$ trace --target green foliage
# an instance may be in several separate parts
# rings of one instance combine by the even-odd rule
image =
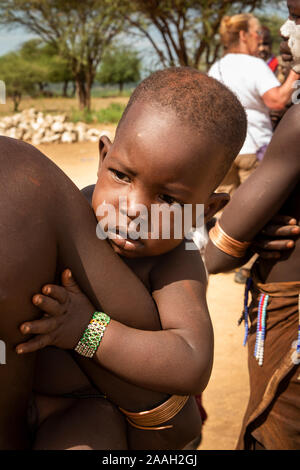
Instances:
[[[282,16],[278,16],[277,14],[270,15],[264,14],[260,14],[256,15],[259,19],[262,25],[263,25],[269,28],[273,42],[272,47],[274,56],[279,54],[279,49],[282,39],[280,35],[280,29],[283,24],[286,20],[287,19]]]
[[[7,25],[21,25],[38,36],[45,42],[53,46],[61,57],[66,60],[71,69],[73,78],[76,82],[77,90],[81,108],[90,107],[90,94],[92,85],[94,81],[97,68],[101,60],[104,49],[111,43],[116,34],[123,30],[123,22],[114,6],[114,1],[108,0],[86,0],[82,1],[74,0],[1,0],[0,7],[0,23]]]
[[[93,111],[86,108],[83,110],[75,110],[73,109],[70,115],[70,120],[73,122],[84,122],[89,124],[94,123],[111,123],[116,124],[120,119],[123,113],[126,106],[120,103],[112,103],[106,108],[104,108],[98,111]]]
[[[101,62],[100,69],[96,77],[101,84],[118,84],[121,92],[125,83],[136,82],[140,80],[140,74],[141,62],[136,51],[130,50],[124,47],[116,48],[106,51]]]
[[[92,98],[109,98],[121,96],[120,95],[119,89],[118,89],[114,87],[109,87],[105,88],[95,85],[92,90]],[[134,87],[127,88],[127,87],[123,89],[122,94],[123,97],[130,97],[134,89]]]
[[[14,110],[17,111],[23,94],[33,95],[36,90],[36,85],[43,75],[44,71],[39,65],[31,63],[23,58],[20,53],[10,53],[0,57],[0,79],[5,82],[7,96],[11,97],[14,103]]]
[[[89,124],[95,122],[95,118],[94,113],[93,111],[86,108],[82,110],[72,109],[71,113],[70,118],[71,121],[76,123],[79,122],[84,122]]]
[[[118,123],[123,113],[126,106],[119,103],[111,103],[108,108],[104,108],[100,110],[95,113],[96,115],[97,121],[100,123]]]
[[[70,67],[67,61],[59,55],[57,49],[51,44],[45,44],[41,39],[32,39],[23,44],[20,50],[20,55],[27,61],[40,67],[43,71],[40,82],[51,83],[59,83],[72,80],[72,75]]]

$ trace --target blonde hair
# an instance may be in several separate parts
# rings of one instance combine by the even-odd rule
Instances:
[[[219,32],[221,39],[221,41],[225,49],[228,49],[230,47],[239,43],[239,35],[240,31],[248,32],[249,24],[251,19],[256,17],[250,13],[245,13],[243,14],[238,14],[231,16],[227,16],[223,17],[220,25]]]

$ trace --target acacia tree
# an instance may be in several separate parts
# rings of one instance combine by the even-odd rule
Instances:
[[[41,93],[45,93],[44,87],[49,83],[63,83],[63,96],[67,96],[67,91],[68,83],[73,80],[72,72],[67,61],[59,55],[57,51],[52,44],[45,44],[41,39],[37,38],[38,39],[31,39],[25,42],[20,49],[20,55],[27,61],[40,67],[44,72],[40,78],[39,85]]]
[[[140,80],[140,76],[141,62],[136,51],[133,50],[126,47],[115,47],[106,51],[103,57],[99,71],[97,75],[97,80],[102,84],[117,84],[121,94],[124,83],[136,82]]]
[[[68,63],[75,81],[78,95],[80,108],[90,108],[91,88],[94,81],[97,68],[100,62],[104,50],[121,30],[123,22],[121,17],[116,15],[116,11],[111,0],[86,0],[82,1],[74,0],[1,0],[0,9],[0,23],[7,25],[21,25],[38,36],[46,43],[51,44]]]
[[[204,62],[207,68],[216,60],[220,47],[220,43],[216,39],[221,20],[224,15],[244,11],[252,11],[265,5],[277,4],[282,2],[274,0],[265,1],[261,0],[181,0],[115,0],[120,13],[131,27],[133,32],[137,31],[149,41],[156,53],[162,66],[178,65],[199,68],[200,62]]]
[[[36,90],[36,86],[45,72],[36,64],[30,63],[23,58],[19,52],[16,53],[12,52],[0,57],[0,79],[5,83],[7,95],[11,98],[14,104],[14,111],[17,112],[23,95],[26,94],[33,95]]]

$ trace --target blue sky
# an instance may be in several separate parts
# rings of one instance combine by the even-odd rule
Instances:
[[[17,50],[20,45],[24,42],[35,36],[29,33],[24,30],[20,28],[15,28],[11,31],[0,28],[0,55],[4,54],[11,51]]]

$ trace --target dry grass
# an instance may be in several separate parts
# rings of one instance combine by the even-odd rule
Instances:
[[[66,98],[62,97],[44,98],[41,97],[37,98],[24,97],[21,102],[19,108],[20,112],[29,108],[34,108],[44,113],[57,114],[66,112],[70,116],[73,110],[78,109],[78,102],[77,98]],[[117,96],[116,97],[100,98],[92,98],[92,110],[99,111],[100,109],[107,108],[112,103],[120,103],[126,105],[129,99],[127,96]],[[0,117],[14,114],[12,101],[8,97],[6,104],[0,104]]]

